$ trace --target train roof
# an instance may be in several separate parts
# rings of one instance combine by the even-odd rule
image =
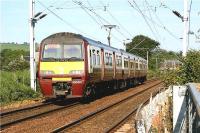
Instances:
[[[104,49],[119,53],[123,53],[121,54],[131,57],[135,56],[133,57],[140,60],[146,60],[143,58],[130,53],[123,51],[125,50],[114,48],[116,47],[109,46],[99,41],[96,41],[92,39],[86,37],[82,35],[68,32],[58,32],[60,33],[56,33],[51,35],[44,39],[43,40],[42,42],[46,40],[47,39],[53,38],[61,36],[74,37],[78,39],[81,39],[86,41],[92,46],[98,47]]]

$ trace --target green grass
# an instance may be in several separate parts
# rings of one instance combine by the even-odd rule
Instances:
[[[18,50],[30,51],[29,50],[29,45],[25,44],[18,44],[4,43],[0,43],[0,52],[4,49]]]
[[[0,83],[1,81],[0,88],[0,104],[7,104],[16,101],[21,101],[27,99],[31,99],[36,98],[40,96],[40,93],[38,92],[33,91],[30,87],[30,83],[29,72],[28,70],[24,70],[22,71],[12,72],[0,71],[1,76]]]

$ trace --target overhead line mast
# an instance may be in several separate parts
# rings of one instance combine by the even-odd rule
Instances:
[[[109,47],[111,45],[111,41],[110,43],[111,37],[111,30],[114,28],[116,28],[116,25],[103,25],[103,27],[108,28],[109,31],[107,32],[109,32],[108,37],[107,36]]]
[[[35,55],[35,42],[34,29],[35,25],[37,22],[39,20],[45,17],[48,14],[43,14],[43,12],[39,12],[35,14],[35,0],[31,0],[29,1],[30,7],[30,18],[29,22],[30,32],[30,42],[29,46],[30,48],[30,86],[35,92],[36,90],[36,70]]]
[[[34,15],[34,10],[35,0],[31,0],[29,1],[30,3],[30,20],[29,24],[30,28],[30,45],[29,43],[30,51],[30,80],[31,88],[36,91],[36,82],[35,78],[36,80],[35,71],[35,49],[34,40],[35,42],[34,33],[34,25],[33,21]]]
[[[188,0],[184,0],[184,14],[183,18],[184,26],[183,41],[183,51],[182,55],[184,58],[187,54],[187,52],[189,41],[189,22],[190,20],[189,19],[190,9],[188,9]]]

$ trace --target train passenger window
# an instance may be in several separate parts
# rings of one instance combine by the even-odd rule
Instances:
[[[138,71],[138,63],[136,63],[136,68]]]
[[[118,56],[117,54],[115,59],[117,60],[115,60],[116,64],[117,67],[118,65]]]
[[[121,61],[122,60],[118,59],[118,67],[122,66],[121,65]]]
[[[116,66],[119,66],[119,61],[120,60],[116,59]]]
[[[112,66],[112,54],[109,54],[109,65]]]
[[[100,65],[100,55],[97,55],[97,65]]]
[[[124,61],[124,67],[127,68],[128,68],[128,61]]]
[[[133,62],[130,62],[130,68],[133,68]]]
[[[109,58],[108,53],[105,53],[105,64],[108,65],[109,65]]]
[[[93,65],[96,65],[96,56],[97,55],[93,54]]]
[[[119,59],[119,67],[122,67],[122,59],[120,55],[118,61]]]
[[[97,65],[100,65],[100,59],[99,50],[97,50],[97,63],[96,61]]]
[[[121,67],[122,65],[122,63],[121,56],[116,55],[116,65],[117,67]]]
[[[92,66],[92,54],[90,49],[90,66]]]

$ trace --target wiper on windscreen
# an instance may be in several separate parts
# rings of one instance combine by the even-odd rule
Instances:
[[[43,61],[56,61],[57,59],[53,57],[49,57],[47,58],[43,58]]]
[[[78,61],[83,60],[83,59],[76,57],[71,57],[67,59],[69,60],[67,61]]]

